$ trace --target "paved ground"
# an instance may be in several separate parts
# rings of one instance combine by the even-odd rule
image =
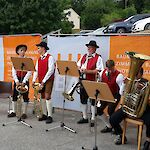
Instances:
[[[77,131],[77,135],[67,130],[62,130],[61,128],[57,128],[48,132],[44,131],[47,129],[55,127],[60,125],[60,122],[62,118],[62,110],[58,109],[55,108],[55,112],[53,118],[54,118],[54,122],[53,123],[48,125],[43,122],[38,122],[36,117],[32,114],[32,104],[30,104],[28,113],[29,115],[28,119],[25,121],[34,127],[30,128],[20,123],[10,124],[4,127],[2,125],[3,123],[7,123],[13,121],[17,121],[17,118],[7,118],[8,102],[8,100],[0,99],[0,124],[1,122],[0,129],[0,150],[56,150],[82,150],[82,146],[86,147],[89,149],[93,150],[94,145],[94,130],[93,128],[91,133],[90,130],[89,125],[80,125],[76,124],[77,120],[79,119],[81,115],[80,112],[77,112],[65,110],[65,115],[64,113],[65,119],[65,124],[70,127]],[[98,119],[97,134],[97,142],[98,150],[117,150],[115,149],[122,150],[136,150],[137,148],[136,135],[136,128],[130,125],[127,131],[128,144],[118,146],[114,145],[113,141],[114,137],[110,133],[106,134],[101,134],[100,131],[104,126],[104,125],[100,119]],[[144,139],[145,137],[145,132],[144,130],[143,136]]]

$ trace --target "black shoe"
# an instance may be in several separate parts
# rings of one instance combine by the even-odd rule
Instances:
[[[50,116],[48,116],[46,120],[46,124],[49,124],[53,122],[53,118]]]
[[[39,118],[38,121],[42,121],[47,119],[47,116],[43,114],[42,117]]]
[[[150,146],[150,142],[149,141],[145,141],[144,146],[142,150],[149,150]]]
[[[16,113],[12,112],[13,113],[8,114],[8,117],[16,117]]]
[[[92,120],[91,119],[90,127],[94,127],[95,124],[93,123],[96,121]]]
[[[26,119],[27,117],[27,115],[26,114],[22,114],[21,119]]]
[[[112,128],[110,128],[106,126],[106,127],[99,132],[104,133],[112,132]]]
[[[77,123],[77,124],[81,124],[88,123],[88,119],[81,118]]]
[[[114,143],[117,145],[121,145],[122,143],[122,135],[117,135],[115,139],[114,138]],[[123,143],[127,143],[127,138],[125,136],[125,142]]]

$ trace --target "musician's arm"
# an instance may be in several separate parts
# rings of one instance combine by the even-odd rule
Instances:
[[[23,80],[23,83],[26,83],[29,79],[32,74],[32,72],[30,71],[28,71]]]
[[[14,79],[15,83],[19,83],[19,82],[16,71],[13,66],[12,68],[12,73],[13,81]]]
[[[33,79],[32,82],[34,83],[36,81],[38,74],[38,61],[36,62],[35,71],[33,75]]]

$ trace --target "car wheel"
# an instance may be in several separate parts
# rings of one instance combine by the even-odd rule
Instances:
[[[125,29],[123,28],[119,28],[118,30],[117,28],[117,33],[125,33]]]
[[[144,30],[150,30],[150,23],[149,23],[145,25]]]

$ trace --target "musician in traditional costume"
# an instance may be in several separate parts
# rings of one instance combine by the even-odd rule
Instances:
[[[124,81],[124,77],[115,67],[115,62],[112,60],[110,59],[106,61],[106,68],[100,72],[99,77],[99,81],[107,83],[116,101],[115,103],[105,102],[107,101],[100,101],[100,105],[98,105],[97,110],[97,112],[100,117],[100,118],[105,124],[106,125],[104,129],[101,130],[101,134],[102,133],[112,132],[112,128],[109,122],[109,118],[114,112],[120,100],[122,93],[122,86]],[[108,112],[108,116],[107,117],[105,113],[104,115],[104,110],[108,105],[107,114]]]
[[[103,66],[103,61],[101,57],[97,52],[96,54],[96,49],[99,48],[99,47],[96,42],[96,41],[91,40],[88,44],[86,44],[88,52],[86,53],[88,54],[83,55],[77,63],[77,65],[79,69],[81,75],[81,79],[84,80],[96,81],[96,77],[97,73],[101,71],[104,67]],[[88,123],[87,110],[87,106],[88,98],[89,98],[83,86],[81,86],[80,89],[80,97],[82,113],[82,117],[77,123],[79,124]],[[91,99],[90,98],[91,106],[91,112],[92,116],[91,117],[91,127],[95,126],[94,125],[95,115],[95,100]]]
[[[127,117],[127,113],[123,111],[123,108],[121,108],[119,109],[113,114],[112,115],[110,118],[110,122],[115,131],[116,135],[117,135],[114,141],[115,144],[118,145],[122,144],[122,129],[120,125],[121,121]],[[146,138],[143,148],[143,150],[149,150],[150,148],[150,97],[148,98],[149,102],[147,104],[146,109],[143,114],[140,118],[141,119],[142,119],[146,127]],[[146,79],[142,78],[143,73],[143,69],[142,67],[139,71],[139,72],[136,77],[137,81],[138,80],[137,84],[140,85],[146,84],[149,81]],[[125,136],[125,141],[126,143],[127,139]]]
[[[55,61],[52,55],[48,53],[47,54],[47,50],[49,50],[49,47],[48,47],[46,42],[42,42],[36,45],[38,48],[38,52],[40,55],[40,56],[36,63],[36,71],[34,72],[33,79],[33,87],[36,80],[38,77],[38,80],[41,85],[42,106],[43,115],[37,120],[41,121],[46,120],[46,123],[51,123],[53,122],[52,113],[52,102],[51,97],[53,86],[54,79],[55,65]]]
[[[12,111],[9,115],[8,113],[8,117],[15,117],[16,115],[17,101],[19,93],[16,88],[17,86],[22,85],[20,84],[26,85],[28,86],[28,90],[27,92],[22,94],[23,95],[23,99],[24,101],[22,105],[22,114],[21,118],[24,119],[28,118],[27,117],[27,108],[29,100],[28,93],[29,95],[29,79],[32,73],[31,71],[26,71],[28,72],[22,71],[24,72],[20,71],[16,71],[13,66],[12,69],[12,75],[14,82],[13,94],[12,101]],[[27,50],[27,46],[23,44],[16,46],[16,55],[17,53],[18,57],[23,58],[25,57],[25,54]]]

